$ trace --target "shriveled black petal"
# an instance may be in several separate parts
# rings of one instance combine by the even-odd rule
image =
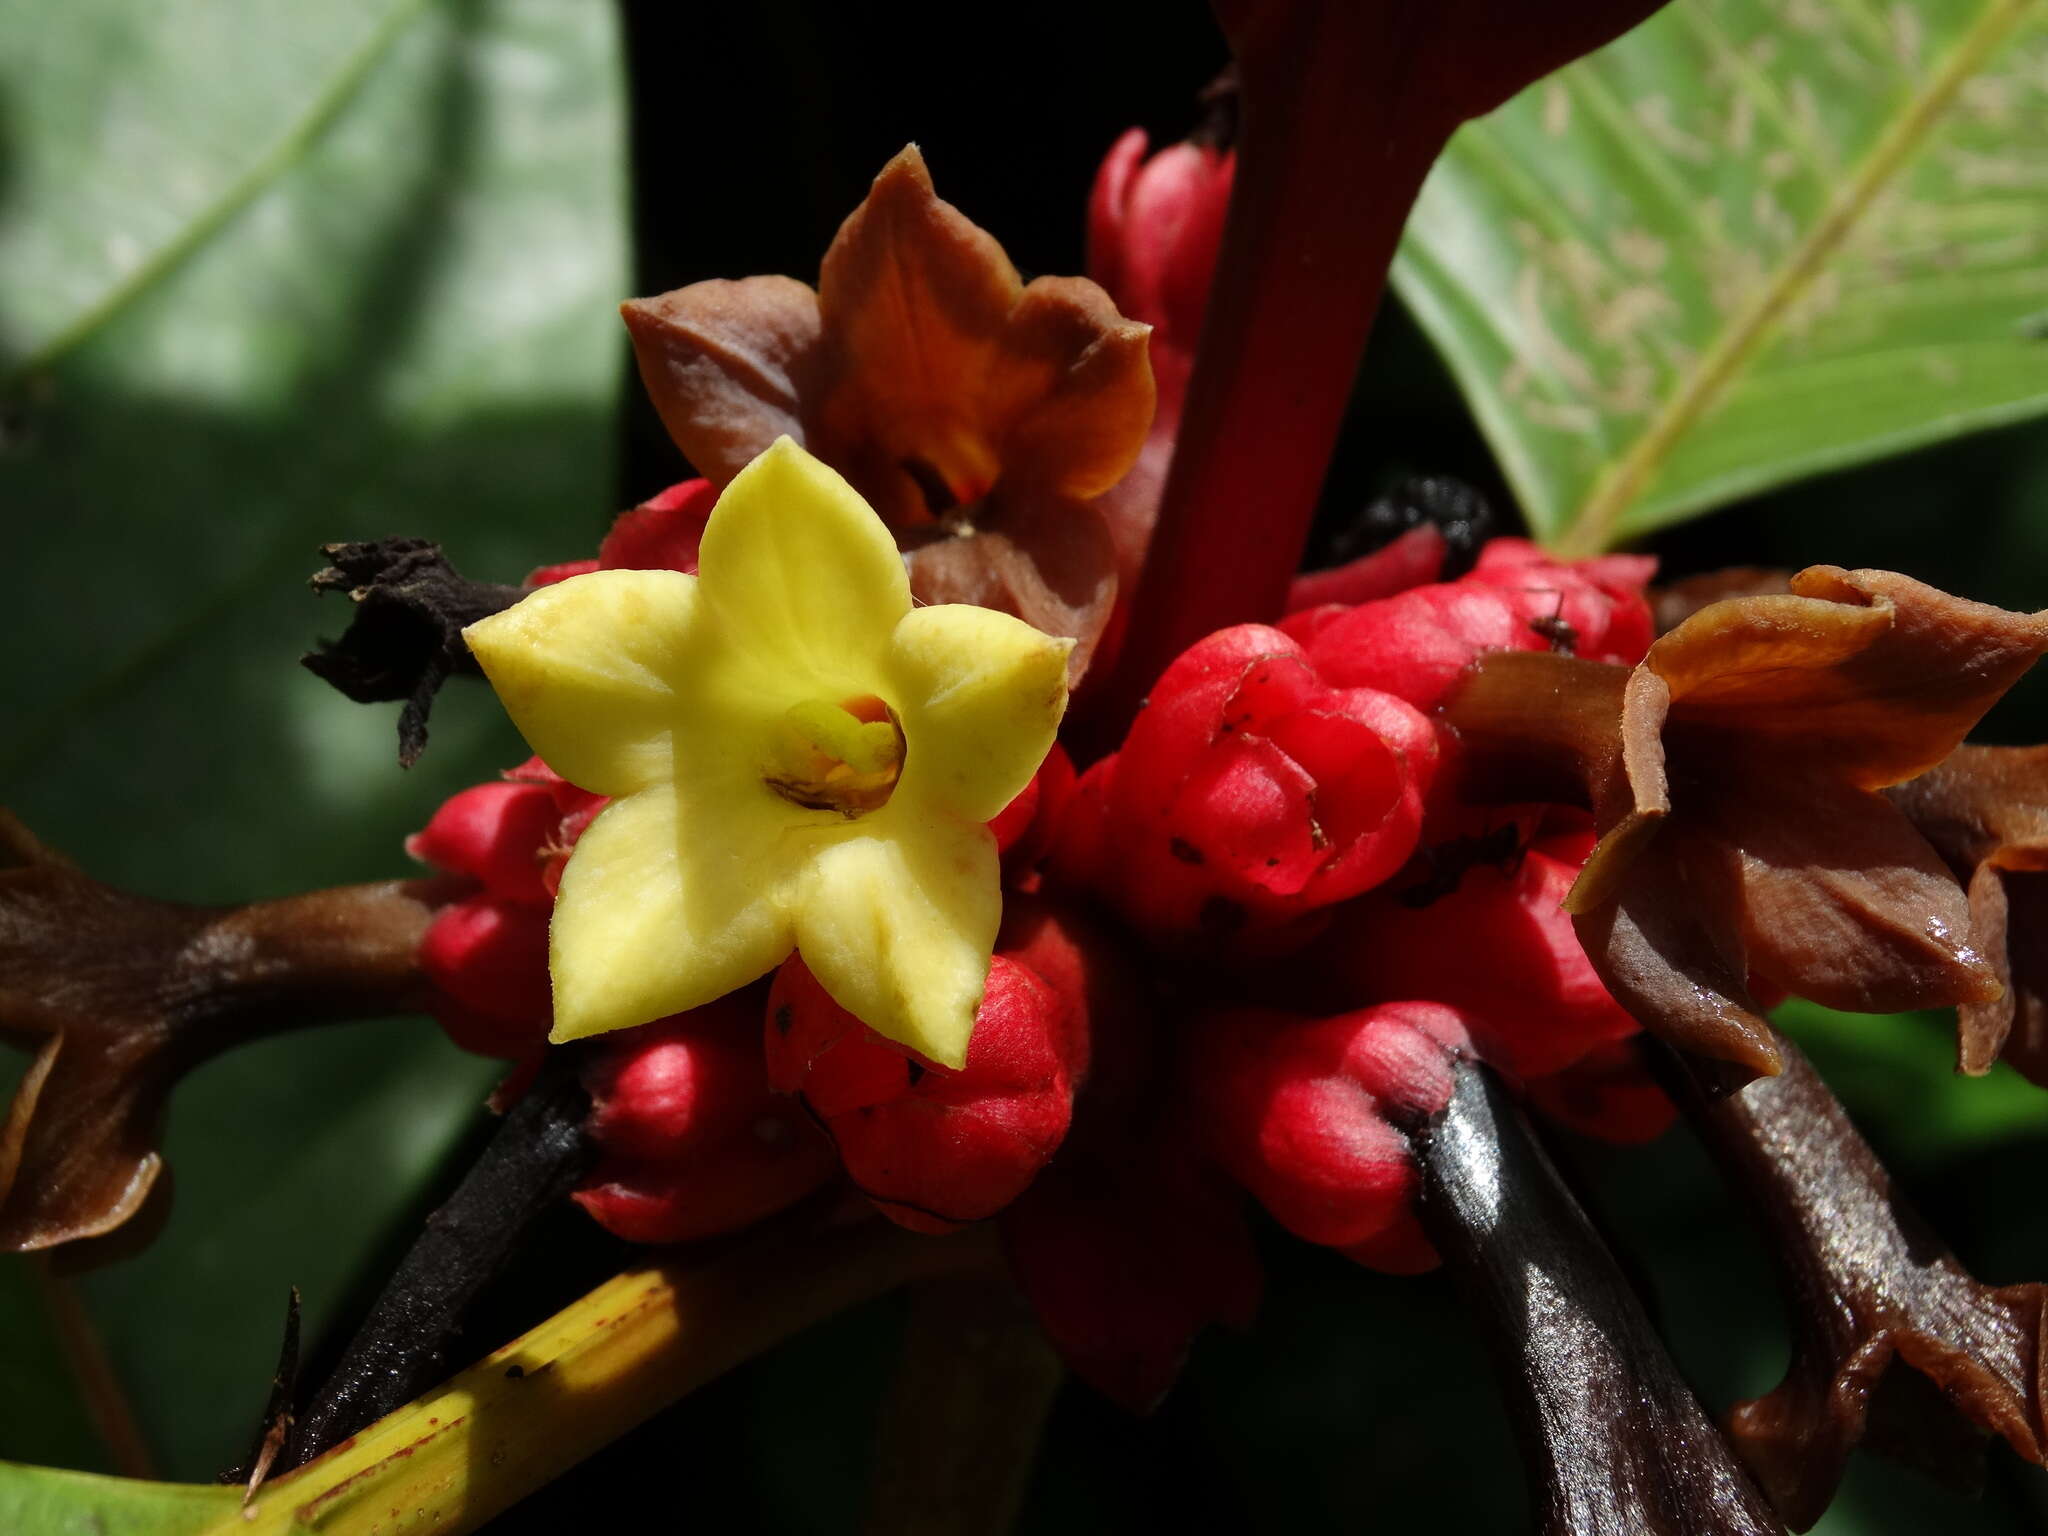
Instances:
[[[426,747],[428,714],[439,688],[451,675],[481,675],[461,636],[464,627],[510,606],[524,595],[523,587],[469,581],[451,566],[437,544],[419,538],[390,538],[371,542],[328,544],[321,551],[332,563],[310,579],[315,592],[346,591],[356,606],[348,628],[338,641],[321,641],[300,663],[356,703],[406,700],[398,725],[400,764],[410,767]]]

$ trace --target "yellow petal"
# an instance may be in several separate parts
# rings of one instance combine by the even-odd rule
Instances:
[[[791,680],[802,691],[857,693],[868,691],[891,632],[910,607],[908,579],[894,540],[871,509],[836,472],[785,436],[740,472],[718,500],[702,540],[699,566],[702,597],[725,642],[760,666]]]
[[[905,737],[904,767],[896,793],[905,808],[935,806],[967,822],[985,822],[997,814],[1024,788],[1052,746],[1067,698],[1067,658],[1074,641],[1049,637],[1012,616],[968,605],[944,605],[915,609],[897,626],[887,655],[886,677]]]
[[[468,627],[463,636],[516,726],[536,753],[559,774],[587,790],[610,795],[625,794],[668,777],[672,765],[677,681],[688,676],[704,646],[703,619],[695,579],[676,571],[617,571],[591,572],[533,592],[512,607]]]
[[[703,1005],[766,973],[788,955],[794,938],[783,908],[788,866],[780,855],[789,827],[787,809],[765,793],[722,796],[715,808],[693,803],[686,819],[677,788],[660,784],[614,802],[585,830],[564,870],[549,932],[555,1023],[550,1039],[557,1043],[631,1026]]]
[[[995,839],[982,827],[941,819],[913,819],[900,813],[895,803],[857,825],[862,829],[817,852],[807,869],[794,911],[798,950],[829,995],[871,1028],[947,1067],[962,1067],[984,987],[1001,912]]]

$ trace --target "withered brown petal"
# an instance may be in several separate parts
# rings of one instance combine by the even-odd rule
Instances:
[[[783,434],[805,443],[804,400],[815,392],[822,373],[819,298],[807,285],[783,276],[755,276],[736,281],[710,280],[621,306],[643,382],[670,436],[699,473],[721,486]]]
[[[2048,1087],[2048,872],[2048,747],[1989,747],[1965,745],[1931,771],[1886,792],[1968,886],[1973,939],[2007,989],[2001,998],[1962,1005],[1958,1011],[1958,1070],[1981,1076],[2001,1055],[2031,1080]]]
[[[1117,591],[1115,555],[1106,530],[1094,507],[1049,497],[999,497],[984,508],[974,529],[960,533],[935,528],[912,537],[907,557],[913,596],[925,603],[969,603],[1012,614],[1048,634],[1076,640],[1068,662],[1070,687],[1084,676],[1113,609]]]
[[[323,891],[225,910],[182,906],[139,897],[102,885],[40,846],[0,811],[0,1038],[37,1051],[0,1125],[0,1251],[22,1251],[93,1240],[130,1221],[147,1205],[165,1170],[157,1144],[164,1106],[176,1081],[195,1064],[245,1039],[311,1024],[409,1009],[419,1002],[418,947],[434,908],[453,891],[434,882],[393,882]]]
[[[1729,599],[1788,594],[1792,572],[1783,569],[1762,567],[1728,567],[1652,586],[1648,593],[1657,635],[1668,633],[1706,607]]]
[[[1922,774],[1947,756],[1994,701],[2048,648],[2048,614],[2022,615],[1960,599],[1892,572],[1814,567],[1793,576],[1791,596],[1736,599],[1707,607],[1654,644],[1645,662],[1671,685],[1673,721],[1691,728],[1738,732],[1783,764],[1811,760],[1839,782],[1875,790]]]
[[[1680,817],[1663,824],[1633,859],[1612,900],[1572,917],[1580,943],[1608,991],[1642,1026],[1685,1052],[1732,1063],[1748,1074],[1773,1074],[1780,1068],[1773,1033],[1748,993],[1735,915],[1712,872],[1717,854]]]
[[[1989,1287],[1972,1277],[1894,1189],[1887,1173],[1797,1047],[1780,1039],[1783,1073],[1725,1095],[1690,1073],[1674,1074],[1671,1085],[1703,1139],[1768,1225],[1796,1327],[1793,1362],[1782,1385],[1766,1396],[1733,1409],[1729,1435],[1792,1528],[1808,1528],[1828,1506],[1851,1448],[1867,1435],[1873,1448],[1925,1466],[1937,1450],[1965,1453],[1961,1464],[1930,1469],[1969,1475],[1971,1447],[1953,1421],[1958,1414],[1979,1431],[2001,1435],[2023,1458],[2039,1463],[2048,1444],[2048,1380],[2044,1373],[2044,1323],[2048,1323],[2048,1288],[2035,1284]],[[1899,1364],[1921,1373],[1940,1394],[1895,1391]]]
[[[995,483],[1001,466],[983,420],[983,390],[1005,342],[1010,315],[1023,291],[1022,281],[997,241],[936,195],[921,155],[912,145],[886,164],[863,203],[844,222],[822,262],[817,300],[833,352],[834,376],[810,419],[827,461],[837,463],[831,445],[858,446],[890,463],[915,462],[960,504],[977,500]],[[852,477],[891,523],[922,521],[933,509]]]
[[[1148,352],[1148,326],[1122,318],[1107,294],[1087,278],[1043,277],[1026,286],[1005,327],[1003,347],[986,382],[985,416],[997,440],[1007,482],[1082,501],[1106,492],[1131,469],[1146,439],[1157,401]]]
[[[172,1032],[153,993],[163,961],[192,941],[209,914],[128,897],[58,863],[38,861],[0,872],[0,1033],[17,1042],[40,1037],[38,1054],[14,1095],[0,1139],[0,1251],[25,1251],[108,1232],[138,1211],[162,1168],[155,1133],[165,1087],[190,1062],[155,1062],[171,1045]]]
[[[1753,773],[1730,767],[1694,815],[1711,820],[1716,841],[1729,852],[1748,970],[1823,1005],[1852,1012],[1887,1013],[1988,1001],[1999,993],[1998,979],[1972,940],[1967,898],[1935,851],[1887,798],[1812,775]]]

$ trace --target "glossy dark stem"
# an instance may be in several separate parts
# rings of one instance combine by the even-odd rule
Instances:
[[[1779,1264],[1794,1328],[1793,1360],[1782,1385],[1765,1397],[1739,1405],[1730,1413],[1730,1436],[1790,1525],[1803,1531],[1823,1514],[1858,1441],[1955,1485],[1980,1484],[1987,1434],[2000,1434],[2025,1458],[2039,1463],[2048,1447],[2048,1374],[2044,1374],[2043,1330],[2048,1330],[2048,1290],[2039,1284],[1990,1287],[1975,1280],[1895,1189],[1889,1175],[1805,1057],[1780,1036],[1781,1073],[1734,1090],[1725,1067],[1661,1051],[1667,1086],[1736,1189],[1755,1208]]]
[[[416,1397],[449,1374],[451,1350],[471,1304],[485,1285],[507,1267],[539,1220],[572,1189],[594,1156],[583,1129],[590,1105],[577,1073],[577,1051],[551,1049],[533,1086],[509,1113],[449,1200],[429,1217],[424,1231],[388,1281],[330,1377],[299,1417],[281,1467],[298,1466]]]
[[[1516,1109],[1484,1067],[1465,1062],[1448,1109],[1415,1137],[1424,1178],[1422,1221],[1478,1320],[1499,1372],[1523,1452],[1543,1536],[1758,1536],[1783,1529],[1682,1378],[1611,1255]]]

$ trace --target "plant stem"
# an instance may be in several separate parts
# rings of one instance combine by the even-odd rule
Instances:
[[[1544,1536],[1759,1536],[1783,1529],[1681,1377],[1611,1255],[1521,1117],[1484,1067],[1466,1062],[1447,1110],[1414,1137],[1425,1181],[1421,1216],[1452,1277],[1480,1320],[1522,1447]]]
[[[1230,624],[1277,617],[1302,555],[1327,466],[1406,215],[1452,124],[1421,126],[1406,114],[1397,80],[1400,53],[1383,49],[1385,26],[1352,5],[1269,5],[1264,28],[1236,28],[1243,116],[1233,197],[1176,449],[1108,707],[1121,720],[1172,658],[1203,635]]]
[[[996,1536],[1011,1529],[1022,1502],[1045,1423],[1065,1374],[1059,1356],[1004,1270],[999,1268],[943,1276],[916,1286],[897,1371],[885,1406],[865,1529],[872,1536]]]
[[[570,1191],[594,1155],[582,1131],[590,1103],[576,1072],[580,1052],[554,1048],[545,1055],[540,1075],[503,1121],[451,1197],[427,1219],[426,1227],[387,1282],[335,1369],[295,1426],[283,1465],[297,1467],[422,1392],[445,1371],[447,1353],[474,1298],[523,1245],[537,1222]]]
[[[780,1230],[693,1268],[679,1263],[626,1271],[429,1394],[383,1419],[304,1467],[266,1484],[249,1507],[210,1526],[210,1536],[453,1536],[471,1531],[690,1391],[817,1321],[911,1281],[992,1262],[987,1239],[968,1235],[932,1240],[873,1220],[831,1232]]]

